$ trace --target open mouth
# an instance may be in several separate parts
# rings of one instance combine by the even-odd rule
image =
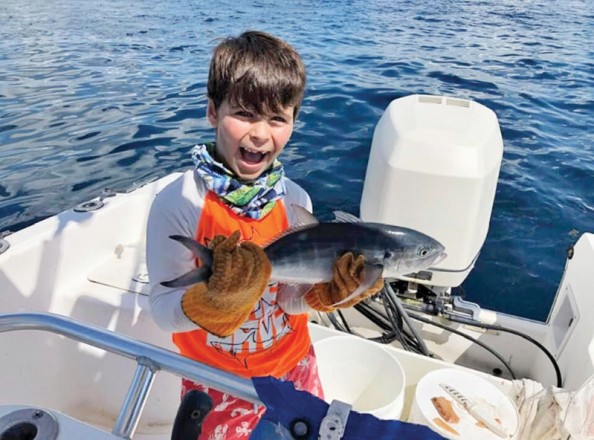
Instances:
[[[249,164],[255,165],[260,163],[265,160],[265,159],[269,153],[267,151],[266,153],[248,150],[243,147],[240,147],[240,152],[242,160]]]

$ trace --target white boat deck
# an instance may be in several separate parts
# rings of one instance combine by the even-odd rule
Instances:
[[[175,351],[170,335],[157,327],[149,314],[144,277],[143,237],[146,217],[152,198],[169,178],[144,187],[130,194],[121,194],[106,200],[106,206],[93,213],[64,212],[8,237],[11,247],[0,256],[0,309],[1,313],[46,312],[59,314]],[[135,362],[53,334],[27,330],[0,334],[0,358],[3,373],[0,377],[0,411],[22,405],[52,409],[111,431],[135,371]],[[594,262],[594,234],[585,234],[576,245],[574,257],[569,264],[548,323],[539,323],[488,312],[486,321],[523,331],[547,346],[559,362],[567,389],[575,390],[594,373],[593,323],[583,312],[594,307],[591,272]],[[392,347],[388,348],[400,362],[406,374],[405,400],[402,420],[408,417],[416,384],[428,372],[455,364],[467,366],[480,375],[500,369],[506,374],[499,362],[483,349],[445,331],[424,325],[419,328],[429,347],[442,360],[425,357]],[[500,352],[513,367],[518,377],[530,377],[550,386],[556,382],[551,364],[539,350],[517,337],[456,324],[454,327],[478,338]],[[170,374],[160,373],[156,378],[134,439],[168,439],[179,401],[180,379]],[[323,326],[311,325],[313,341],[342,333]],[[484,375],[508,395],[512,392],[511,382],[503,378]],[[351,326],[373,332],[373,326],[363,321],[353,312],[348,314]]]
[[[18,362],[5,361],[3,365],[4,377],[12,377],[10,384],[4,384],[0,404],[6,411],[14,405],[25,405],[57,410],[70,417],[109,431],[113,427],[135,370],[134,362],[93,347],[52,334],[33,331],[0,334],[0,345],[5,346],[4,355],[10,356],[10,346],[18,356]],[[91,281],[79,275],[77,284],[73,282],[54,292],[54,300],[45,311],[43,306],[38,311],[57,313],[175,351],[169,334],[156,327],[148,311],[148,300],[146,295]],[[168,439],[179,401],[180,379],[166,372],[157,375],[134,439]],[[385,346],[402,364],[406,379],[404,407],[401,419],[406,420],[410,411],[416,385],[425,374],[436,369],[452,367],[452,363],[419,355],[391,346]],[[345,334],[324,326],[309,324],[313,343],[325,338]],[[102,279],[100,275],[115,264],[113,258],[109,258],[91,272],[93,280]],[[484,374],[490,381],[507,393],[511,391],[511,384],[508,380]],[[107,284],[117,284],[125,280],[130,280],[130,276],[113,276]],[[127,258],[122,258],[122,267],[132,267]],[[24,353],[19,347],[36,347]],[[97,434],[97,439],[110,438]],[[123,272],[109,270],[110,274]],[[46,385],[57,389],[47,390]]]

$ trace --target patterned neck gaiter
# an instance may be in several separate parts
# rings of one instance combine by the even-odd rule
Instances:
[[[215,143],[208,143],[194,146],[191,153],[196,167],[196,171],[204,181],[208,189],[216,194],[237,214],[254,219],[264,218],[275,206],[276,201],[284,197],[286,191],[284,177],[285,177],[283,165],[277,159],[273,162],[272,166],[256,179],[252,181],[241,181],[236,178],[233,172],[224,165],[214,159]]]

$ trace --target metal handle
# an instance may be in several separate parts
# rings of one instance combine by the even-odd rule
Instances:
[[[62,335],[72,339],[136,361],[139,365],[121,409],[112,433],[127,440],[133,436],[156,373],[161,369],[181,377],[189,379],[257,404],[263,405],[257,394],[251,381],[192,360],[165,349],[101,328],[63,316],[49,313],[24,313],[20,314],[0,314],[0,333],[17,330],[42,330]]]

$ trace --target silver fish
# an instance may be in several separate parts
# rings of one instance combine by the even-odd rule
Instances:
[[[321,223],[305,209],[298,206],[292,206],[298,219],[298,225],[282,234],[266,246],[264,250],[272,265],[271,279],[284,283],[299,284],[312,284],[331,281],[333,264],[338,257],[350,251],[356,254],[364,254],[366,262],[363,281],[357,290],[336,305],[346,302],[365,291],[381,277],[391,279],[427,269],[443,260],[446,256],[444,247],[436,240],[420,232],[407,228],[384,224],[363,222],[349,213],[337,212],[337,222]],[[212,251],[190,238],[175,235],[170,237],[184,245],[203,261],[203,265],[173,280],[161,283],[167,287],[180,287],[204,281],[210,276],[210,266],[212,262]]]

